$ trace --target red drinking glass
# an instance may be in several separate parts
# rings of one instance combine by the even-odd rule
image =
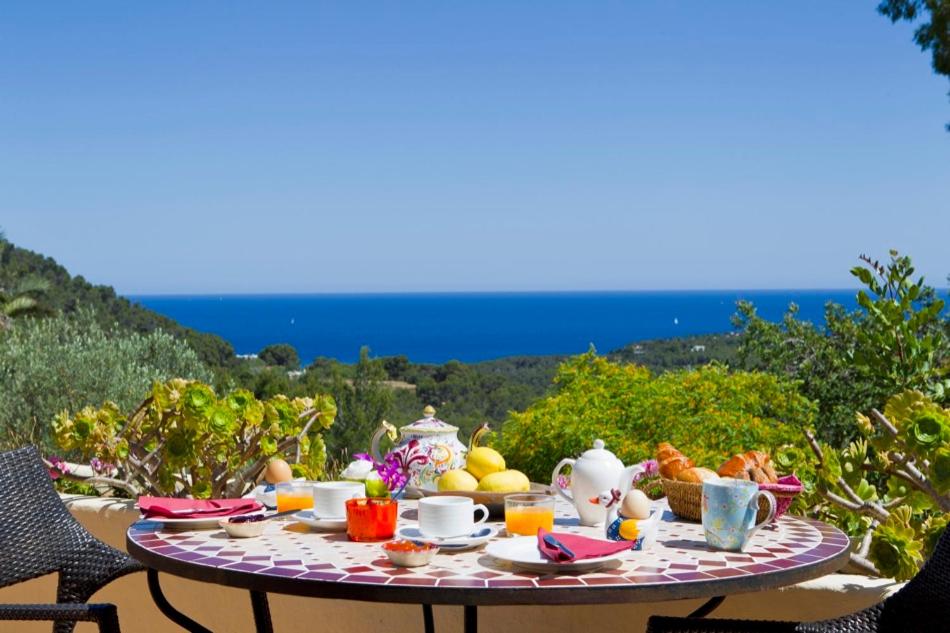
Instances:
[[[357,498],[346,500],[347,534],[350,540],[357,541],[378,541],[391,539],[395,532],[397,516],[397,502],[391,499],[371,498]]]

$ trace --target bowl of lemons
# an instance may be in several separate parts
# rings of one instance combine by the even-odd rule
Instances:
[[[445,472],[437,479],[437,490],[416,488],[416,494],[423,497],[445,495],[470,497],[476,504],[486,505],[492,518],[504,518],[505,497],[509,495],[530,492],[545,494],[553,494],[548,485],[530,482],[525,474],[517,470],[507,468],[504,457],[495,449],[479,445],[479,438],[489,430],[485,424],[473,434],[466,458],[465,467]]]

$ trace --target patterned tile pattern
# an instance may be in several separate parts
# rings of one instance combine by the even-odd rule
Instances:
[[[129,539],[151,552],[196,565],[216,567],[248,573],[334,583],[403,585],[427,587],[515,588],[642,585],[714,581],[718,579],[759,574],[806,567],[836,556],[849,547],[849,538],[831,525],[786,515],[772,527],[759,530],[744,553],[716,552],[707,547],[700,524],[678,521],[666,508],[654,542],[643,551],[629,551],[618,565],[585,574],[541,575],[518,570],[485,554],[484,548],[463,552],[438,554],[431,565],[412,569],[393,567],[378,544],[348,542],[345,533],[321,533],[295,522],[268,521],[263,537],[248,539],[229,539],[222,530],[192,531],[164,531],[159,524],[141,521],[129,528]],[[571,506],[558,500],[556,530],[603,538],[602,528],[580,527]],[[413,523],[416,505],[414,501],[400,502],[400,524]]]

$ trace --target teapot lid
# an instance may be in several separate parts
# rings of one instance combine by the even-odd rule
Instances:
[[[598,461],[613,461],[617,460],[615,454],[604,448],[605,444],[602,440],[596,439],[593,444],[593,448],[584,451],[580,457],[580,459],[584,459]]]
[[[436,410],[431,405],[427,405],[423,412],[424,417],[408,425],[401,427],[401,431],[411,433],[434,434],[450,432],[457,432],[459,429],[435,417]]]

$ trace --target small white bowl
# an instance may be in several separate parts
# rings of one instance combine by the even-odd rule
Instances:
[[[386,542],[382,547],[393,564],[402,567],[418,567],[430,563],[434,556],[439,551],[439,547],[431,544],[425,544],[413,543],[413,549],[408,550],[402,549],[393,549],[393,547],[398,547],[408,542],[403,540]]]
[[[219,520],[219,524],[231,538],[247,538],[260,536],[264,530],[266,520],[238,522],[233,523],[227,518]]]

